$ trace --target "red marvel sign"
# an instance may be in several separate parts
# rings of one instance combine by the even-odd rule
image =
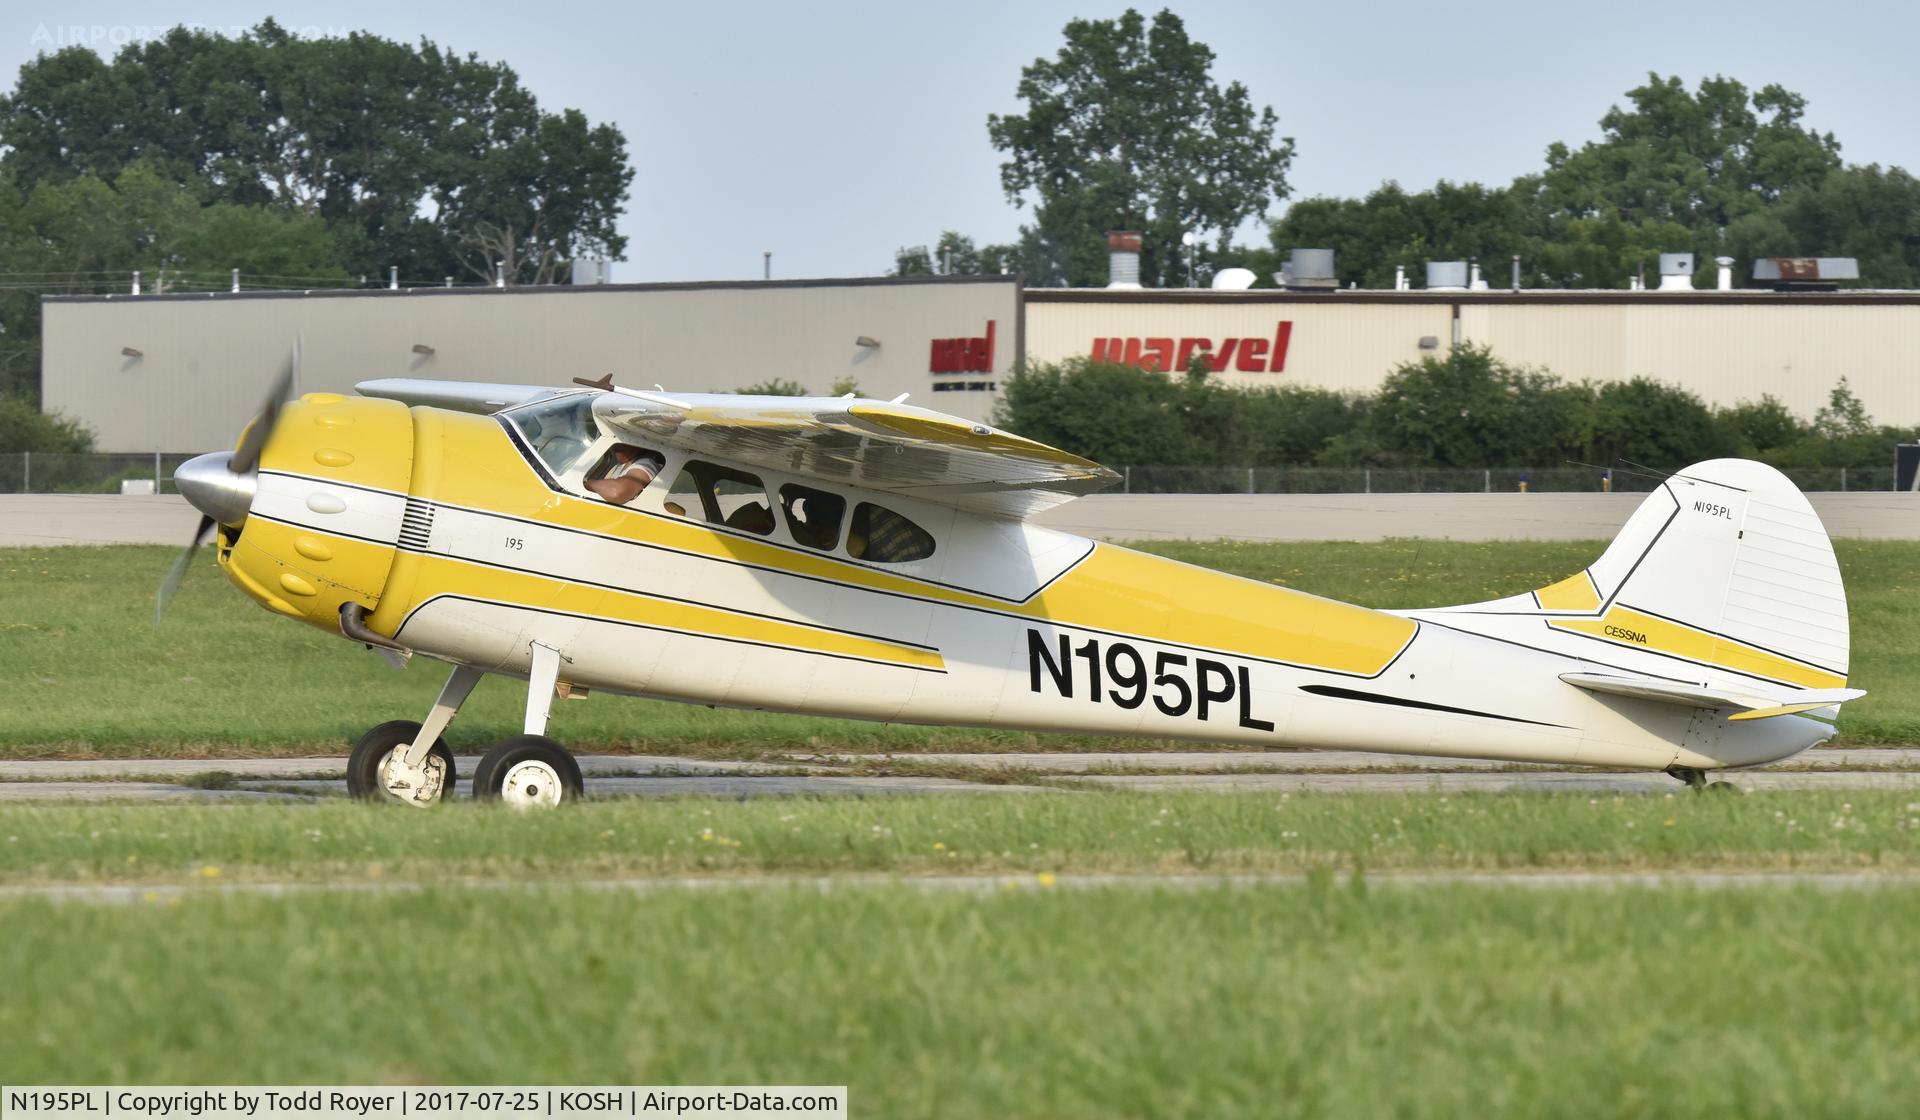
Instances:
[[[1284,373],[1293,323],[1288,320],[1277,321],[1273,337],[1222,338],[1217,348],[1210,337],[1094,338],[1091,347],[1091,360],[1123,363],[1160,371],[1187,370],[1195,356],[1203,357],[1210,372]]]
[[[936,339],[931,341],[930,372],[936,374],[992,372],[994,364],[995,320],[988,320],[984,337]]]

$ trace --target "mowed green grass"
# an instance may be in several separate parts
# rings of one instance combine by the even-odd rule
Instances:
[[[1165,795],[1115,791],[899,796],[874,798],[632,799],[584,803],[555,814],[522,814],[465,801],[424,812],[347,802],[181,806],[0,804],[0,883],[378,879],[431,882],[470,877],[525,882],[577,877],[648,877],[889,873],[1029,876],[1049,872],[1222,873],[1313,871],[1732,870],[1911,871],[1920,867],[1920,796],[1908,791],[1781,792],[1749,795],[1678,792],[1673,795],[1298,795],[1192,792]]]
[[[1350,884],[1331,879],[1298,886],[1194,889],[1026,889],[970,894],[891,888],[611,891],[572,889],[194,898],[122,905],[0,901],[0,974],[8,977],[0,1021],[9,1083],[261,1083],[848,1084],[851,1116],[900,1118],[1333,1117],[1906,1117],[1920,1091],[1920,955],[1911,950],[1920,890],[1562,890]]]
[[[254,607],[220,577],[209,558],[196,566],[160,631],[151,626],[152,592],[174,555],[165,548],[119,547],[0,551],[0,754],[18,756],[338,752],[376,722],[424,715],[444,676],[429,662],[395,673],[375,654]],[[1473,601],[1543,586],[1587,565],[1604,547],[1598,542],[1476,544],[1395,540],[1384,543],[1225,544],[1166,542],[1148,546],[1169,556],[1368,605],[1402,607]],[[797,750],[1004,750],[1155,747],[1169,744],[960,729],[936,729],[728,711],[602,696],[556,706],[550,732],[580,749],[671,753],[711,749],[741,755]],[[1920,543],[1839,542],[1853,613],[1853,682],[1872,694],[1843,710],[1843,738],[1856,743],[1920,740],[1920,701],[1912,635],[1920,632]],[[525,686],[491,678],[479,687],[448,737],[457,749],[476,749],[518,731]]]

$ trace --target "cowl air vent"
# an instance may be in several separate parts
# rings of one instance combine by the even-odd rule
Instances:
[[[432,504],[410,497],[405,504],[399,538],[401,548],[418,551],[427,550],[431,534],[434,514]]]

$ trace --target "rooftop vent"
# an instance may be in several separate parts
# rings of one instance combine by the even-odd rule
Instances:
[[[1140,289],[1140,258],[1142,235],[1134,231],[1112,231],[1107,234],[1109,250],[1110,270],[1109,289]]]
[[[1757,281],[1771,282],[1776,291],[1837,291],[1839,280],[1859,280],[1857,258],[1804,258],[1760,258],[1755,261],[1753,277]]]
[[[1334,271],[1334,251],[1330,249],[1296,248],[1291,251],[1282,275],[1286,287],[1297,290],[1336,290],[1339,284]]]
[[[1692,278],[1695,262],[1694,253],[1661,253],[1659,259],[1660,280],[1658,290],[1663,291],[1685,291],[1693,289]]]
[[[1238,267],[1224,268],[1213,276],[1210,286],[1215,290],[1245,290],[1251,288],[1257,278],[1252,270]]]
[[[1426,265],[1426,287],[1430,290],[1454,291],[1467,289],[1469,281],[1468,263],[1464,261],[1428,261]]]

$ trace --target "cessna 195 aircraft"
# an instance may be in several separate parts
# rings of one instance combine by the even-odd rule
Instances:
[[[1662,770],[1696,787],[1709,771],[1778,761],[1829,739],[1845,688],[1850,636],[1842,580],[1824,528],[1802,495],[1773,468],[1739,459],[1706,461],[1663,480],[1591,567],[1540,590],[1476,604],[1407,611],[1371,610],[1040,528],[1029,515],[1114,482],[1113,472],[1047,445],[896,400],[672,394],[580,380],[578,389],[386,379],[359,384],[359,397],[314,392],[284,405],[292,368],[235,450],[192,459],[174,477],[205,518],[160,594],[161,608],[210,529],[227,578],[263,607],[402,659],[416,654],[451,664],[452,674],[424,722],[381,722],[353,747],[348,783],[355,795],[429,806],[453,792],[454,759],[441,736],[478,680],[488,672],[528,680],[523,734],[492,747],[472,774],[475,795],[521,806],[556,804],[582,795],[581,772],[563,745],[545,736],[551,700],[599,691],[714,705],[859,718]],[[589,486],[614,473],[644,487]]]

